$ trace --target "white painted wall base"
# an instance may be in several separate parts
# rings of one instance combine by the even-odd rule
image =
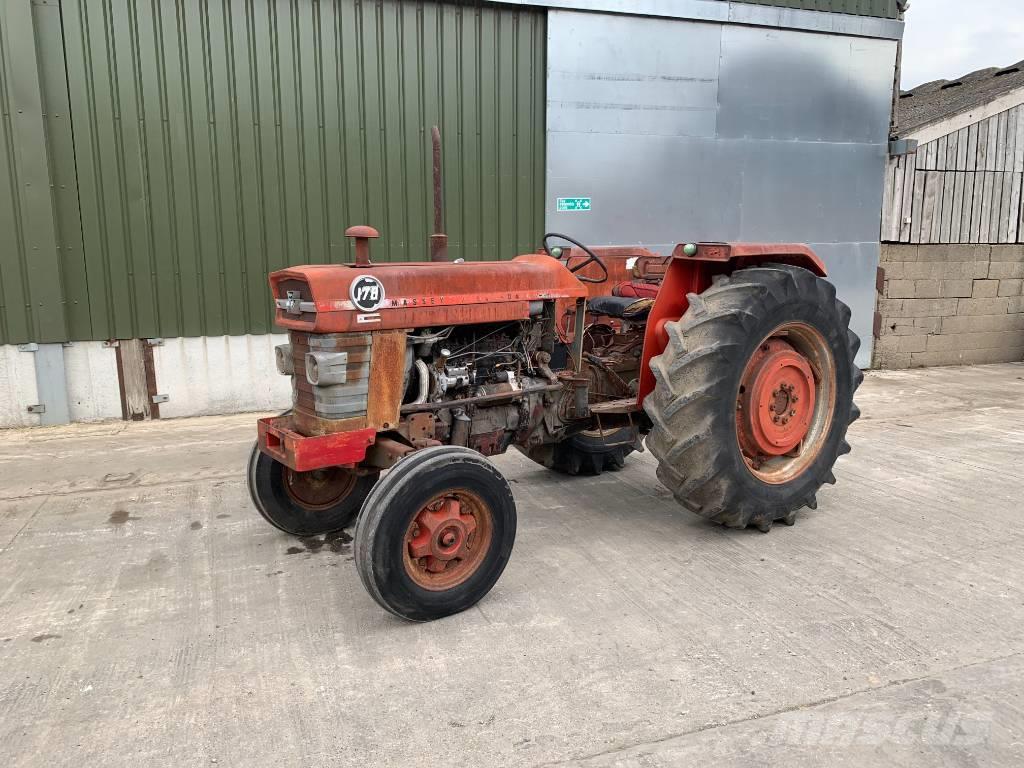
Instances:
[[[273,346],[288,342],[285,334],[274,335],[169,339],[153,349],[158,392],[170,398],[159,406],[162,418],[283,410],[291,405],[290,380],[276,372]],[[69,407],[72,422],[90,422],[122,418],[115,349],[100,342],[76,342],[63,348]],[[0,346],[0,428],[39,426],[41,417],[28,412],[28,407],[39,403],[34,353],[20,351],[16,345]]]
[[[275,363],[274,345],[287,343],[287,334],[166,339],[163,344],[153,348],[158,394],[170,396],[168,402],[160,404],[160,418],[227,414],[254,411],[287,410],[291,405],[291,389],[290,378],[278,374]]]
[[[73,422],[90,422],[121,418],[122,414],[119,391],[115,348],[104,346],[102,342],[80,342],[64,348],[64,358],[70,415]]]
[[[28,407],[38,403],[38,391],[35,370],[35,359],[32,353],[24,352],[14,345],[0,346],[0,427],[18,427],[39,426],[40,417],[28,412]]]

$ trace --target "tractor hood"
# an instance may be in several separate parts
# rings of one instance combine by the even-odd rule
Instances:
[[[316,265],[295,267],[271,273],[270,283],[276,306],[276,324],[284,328],[316,333],[335,333],[468,324],[526,319],[538,311],[534,302],[576,300],[586,297],[589,291],[558,261],[545,254],[529,254],[507,262],[438,263],[432,262],[371,265]]]

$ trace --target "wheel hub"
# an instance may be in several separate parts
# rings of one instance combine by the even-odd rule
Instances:
[[[815,410],[816,388],[813,370],[807,358],[782,338],[771,338],[754,353],[743,374],[737,406],[737,430],[742,451],[756,463],[763,458],[782,456],[796,450],[807,435]]]
[[[472,551],[477,524],[475,516],[463,512],[461,502],[455,498],[446,498],[431,503],[420,511],[414,521],[408,546],[410,557],[429,573],[441,573],[467,559]]]
[[[329,508],[337,504],[350,493],[357,480],[356,475],[337,466],[300,473],[283,466],[286,493],[295,501],[307,509],[320,510]]]

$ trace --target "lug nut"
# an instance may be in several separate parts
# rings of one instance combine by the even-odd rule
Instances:
[[[773,404],[772,403],[769,407],[770,412],[775,412],[776,410],[776,406]]]
[[[773,419],[773,423],[778,424],[779,424],[780,420],[780,417],[776,416]]]
[[[795,396],[791,398],[792,403],[794,403],[794,404],[799,402],[799,397],[797,396]]]
[[[795,410],[791,410],[789,414],[791,418],[796,416],[796,412]]]

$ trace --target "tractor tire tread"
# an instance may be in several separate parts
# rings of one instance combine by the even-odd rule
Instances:
[[[714,282],[678,321],[666,325],[668,343],[663,353],[650,361],[656,387],[643,404],[653,426],[646,445],[658,461],[657,476],[681,505],[712,521],[737,529],[753,525],[767,531],[776,520],[792,525],[798,508],[817,506],[816,489],[835,481],[831,463],[851,449],[845,439],[846,429],[861,413],[851,402],[849,411],[836,412],[842,419],[832,461],[815,468],[811,490],[793,499],[770,503],[749,498],[735,478],[721,440],[714,436],[726,411],[722,403],[735,396],[727,393],[727,382],[738,364],[738,353],[770,310],[802,296],[811,296],[829,311],[835,323],[843,325],[838,346],[845,344],[849,363],[851,397],[863,380],[863,373],[852,363],[860,346],[860,339],[848,328],[850,309],[836,298],[835,287],[806,269],[782,264],[768,264],[737,271]]]
[[[489,592],[505,568],[515,540],[516,526],[515,502],[507,481],[493,464],[477,452],[464,447],[447,445],[428,448],[414,452],[402,460],[380,479],[364,502],[356,524],[353,540],[353,552],[356,569],[367,592],[377,603],[391,614],[408,621],[428,621],[467,609]],[[471,464],[478,477],[484,477],[502,510],[494,509],[494,514],[502,514],[500,533],[493,544],[495,559],[481,567],[483,582],[477,581],[468,597],[464,590],[452,603],[425,605],[400,590],[395,593],[393,582],[382,569],[381,556],[393,547],[395,535],[408,525],[405,505],[396,503],[397,498],[420,486],[423,481],[449,471],[457,464]],[[462,590],[464,585],[454,588]]]

